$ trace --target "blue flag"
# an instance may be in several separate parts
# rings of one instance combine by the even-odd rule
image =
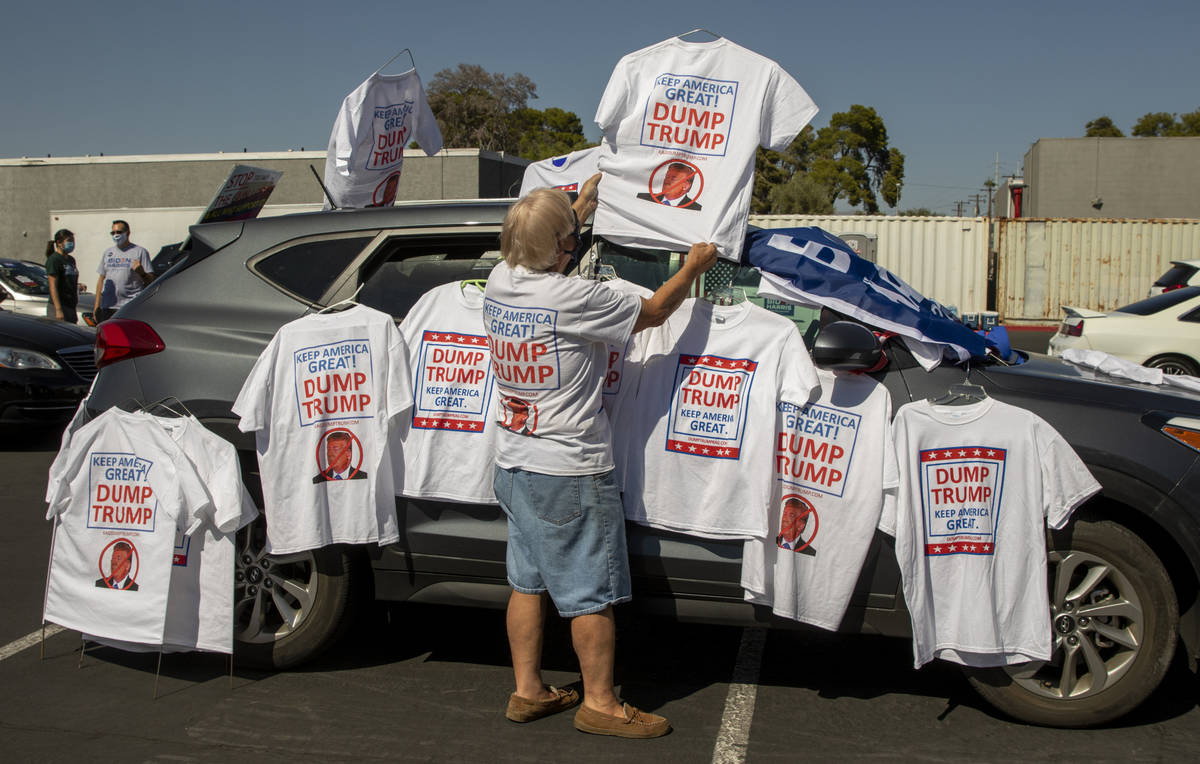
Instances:
[[[946,307],[923,296],[889,271],[857,255],[845,241],[817,227],[753,230],[748,233],[742,259],[765,273],[760,292],[766,289],[793,300],[827,307],[871,326],[924,342],[946,346],[959,361],[987,355],[987,342],[956,319]]]

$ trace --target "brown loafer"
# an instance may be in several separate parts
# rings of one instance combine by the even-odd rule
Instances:
[[[524,723],[532,721],[569,709],[579,703],[580,697],[577,691],[571,688],[559,689],[552,686],[548,689],[555,694],[555,698],[543,701],[529,700],[514,693],[510,697],[505,714],[508,719],[515,722]]]
[[[637,709],[626,702],[623,706],[623,714],[611,716],[581,705],[574,718],[574,727],[585,733],[641,739],[654,738],[667,734],[671,729],[668,720],[661,716]]]

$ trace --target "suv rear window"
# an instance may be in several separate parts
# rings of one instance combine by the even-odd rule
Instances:
[[[268,280],[310,302],[317,302],[337,277],[342,274],[350,263],[375,236],[368,235],[318,240],[309,240],[287,247],[264,258],[253,265],[254,269]]]

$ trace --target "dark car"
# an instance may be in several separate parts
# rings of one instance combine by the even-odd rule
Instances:
[[[0,424],[62,424],[70,419],[97,373],[94,357],[94,331],[59,321],[16,314],[5,310],[6,302],[0,302]]]
[[[989,701],[1017,718],[1044,724],[1079,726],[1108,722],[1135,707],[1156,688],[1172,659],[1178,634],[1192,658],[1200,647],[1200,612],[1196,608],[1200,547],[1200,396],[1119,383],[1041,355],[1013,367],[999,362],[971,368],[971,378],[996,398],[1032,410],[1060,430],[1103,485],[1103,492],[1082,506],[1067,529],[1048,535],[1055,651],[1051,662],[969,673],[973,683]],[[178,397],[204,424],[236,445],[251,492],[261,498],[252,436],[239,432],[230,408],[254,361],[280,325],[352,297],[401,319],[424,292],[443,283],[485,277],[498,258],[499,230],[508,202],[405,203],[391,208],[326,212],[196,227],[171,277],[153,283],[98,330],[99,376],[89,405],[98,411],[130,401]],[[503,608],[510,592],[505,577],[506,521],[497,507],[398,499],[402,540],[385,548],[339,546],[276,558],[264,555],[262,524],[240,542],[235,613],[239,660],[284,668],[311,658],[340,633],[359,586],[386,600]],[[744,600],[740,584],[741,542],[717,542],[630,524],[628,534],[635,595],[631,610],[687,621],[802,628]],[[840,631],[911,636],[891,538],[877,533]],[[900,343],[888,341],[886,369],[872,374],[889,388],[895,405],[942,394],[965,377],[961,368],[940,367],[927,374]],[[674,256],[605,246],[600,257],[625,278],[652,288],[667,278]],[[823,362],[870,367],[874,354],[850,340],[824,345]],[[821,325],[803,310],[794,316],[810,344]],[[743,270],[736,283],[751,291],[756,274]]]

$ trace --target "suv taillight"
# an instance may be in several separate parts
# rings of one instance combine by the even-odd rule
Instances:
[[[95,361],[98,368],[123,360],[159,352],[165,349],[165,344],[151,326],[141,321],[130,319],[110,319],[101,323],[97,328],[95,344]]]

